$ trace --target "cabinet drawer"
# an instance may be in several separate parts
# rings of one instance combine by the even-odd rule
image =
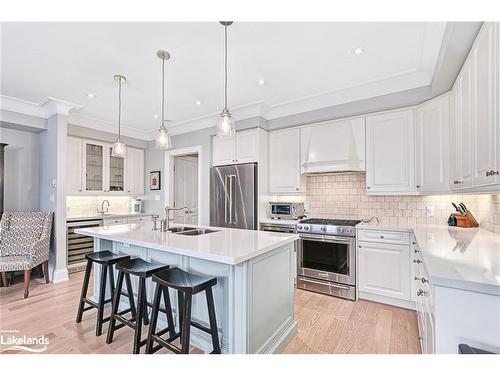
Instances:
[[[108,219],[104,219],[103,221],[103,225],[105,226],[123,224],[127,224],[127,218],[112,218]]]
[[[151,222],[151,216],[141,216],[139,217],[129,217],[128,219],[128,223],[138,223]]]
[[[357,237],[358,241],[365,241],[383,243],[405,245],[409,245],[409,232],[399,231],[372,230],[362,229],[364,230],[358,230]]]

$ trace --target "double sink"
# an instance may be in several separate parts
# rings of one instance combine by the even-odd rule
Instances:
[[[170,228],[168,232],[169,232],[182,235],[194,236],[211,233],[216,232],[218,231],[204,228],[202,228],[186,227],[180,226],[182,227],[176,227]]]

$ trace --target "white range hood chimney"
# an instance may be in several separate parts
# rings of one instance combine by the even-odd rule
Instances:
[[[303,157],[302,174],[359,171],[365,171],[365,118],[358,118],[350,120],[335,121],[318,124],[303,128],[301,132],[301,140]]]

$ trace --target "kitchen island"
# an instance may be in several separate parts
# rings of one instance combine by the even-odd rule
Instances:
[[[217,285],[213,287],[216,315],[222,352],[238,354],[253,353],[280,353],[295,334],[297,327],[294,317],[294,283],[296,259],[295,246],[298,235],[280,233],[212,227],[203,227],[208,233],[199,234],[176,232],[164,232],[152,230],[152,223],[143,223],[79,229],[74,232],[84,235],[94,237],[94,251],[108,250],[114,252],[142,258],[148,261],[176,266],[193,273],[217,277]],[[193,321],[208,325],[208,313],[204,294],[193,296],[192,317]],[[212,351],[210,335],[193,328],[191,334],[191,345],[207,352]],[[98,295],[100,267],[94,267],[94,296]],[[171,296],[176,324],[178,330],[177,309],[177,294],[171,291]],[[154,288],[151,278],[146,283],[148,300],[152,300]],[[165,314],[159,314],[159,326],[165,326]],[[132,277],[134,293],[137,293],[138,282]],[[122,299],[123,308],[127,307],[126,299]],[[201,228],[194,225],[189,226],[193,228]]]

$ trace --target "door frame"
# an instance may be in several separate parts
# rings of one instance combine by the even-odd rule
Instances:
[[[201,145],[173,149],[165,151],[165,171],[163,179],[163,186],[165,186],[164,199],[165,205],[172,206],[174,199],[174,157],[178,156],[197,155],[198,159],[198,185],[197,189],[198,201],[198,225],[201,225],[202,212],[203,210],[201,203],[202,196],[201,195],[202,191],[201,186],[202,178],[203,150]]]

